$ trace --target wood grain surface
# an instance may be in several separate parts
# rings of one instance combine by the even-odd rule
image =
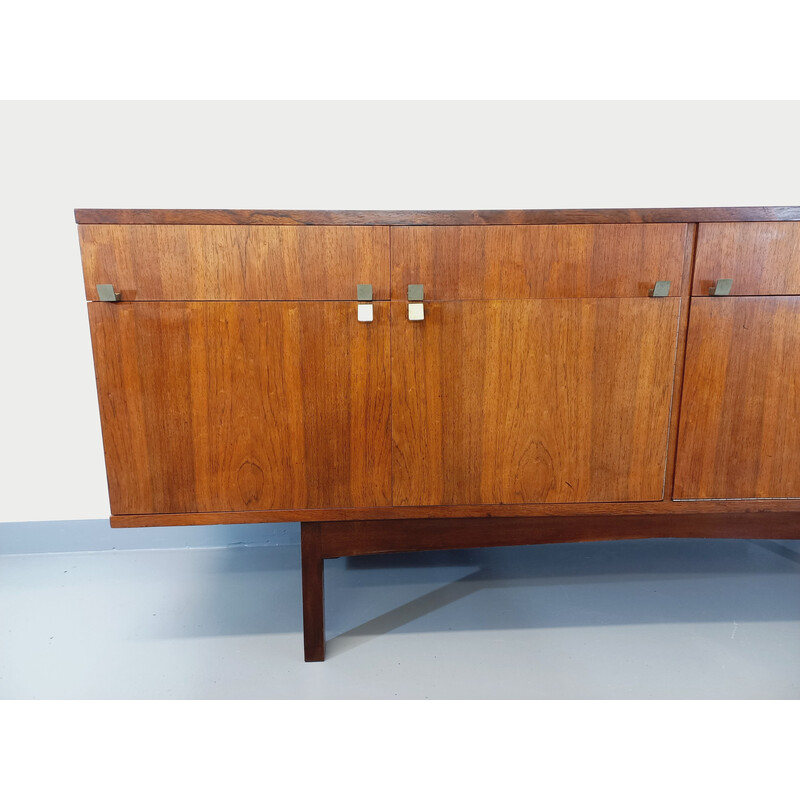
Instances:
[[[95,283],[112,283],[129,304],[89,304],[114,526],[337,519],[687,514],[800,511],[800,490],[800,356],[800,297],[706,298],[717,279],[732,278],[734,295],[800,295],[800,207],[753,208],[394,212],[78,210],[88,300],[96,299]],[[375,322],[357,324],[355,302],[307,303],[302,300],[355,300],[357,283],[372,283],[375,300],[393,298],[401,302],[374,304]],[[409,282],[425,285],[425,322],[409,323],[404,299]],[[655,280],[672,280],[669,300],[645,298]],[[196,303],[185,300],[288,300],[292,302]],[[662,484],[671,489],[673,466],[677,503],[663,498]],[[694,278],[691,267],[695,226],[697,238]],[[686,336],[685,372],[680,362]]]
[[[662,497],[680,299],[640,299],[426,302],[424,322],[408,322],[405,303],[392,302],[392,375],[393,497],[395,505],[427,505],[658,500]]]
[[[392,266],[392,299],[405,299],[407,284],[424,284],[426,300],[511,299],[579,297],[647,297],[657,280],[671,280],[670,294],[680,296],[687,230],[684,224],[668,225],[595,225],[460,227],[398,227],[391,230]]]
[[[800,512],[754,514],[724,513],[684,516],[654,514],[648,517],[622,515],[612,516],[541,518],[506,518],[490,519],[345,521],[321,523],[315,531],[315,539],[322,538],[317,547],[324,558],[369,554],[465,548],[668,537],[705,538],[743,538],[792,539],[800,537]]]
[[[325,657],[324,571],[324,563],[321,549],[322,539],[320,523],[306,522],[301,524],[301,548],[304,650],[305,662],[323,661]]]
[[[681,399],[689,316],[691,305],[691,293],[697,233],[697,224],[689,225],[684,258],[680,311],[673,384],[669,420],[669,432],[665,478],[665,498],[671,499],[674,483]]]
[[[98,300],[95,284],[113,284],[123,301],[178,300],[356,300],[358,284],[372,284],[374,300],[389,299],[389,228],[183,225],[80,225],[79,230],[87,300]]]
[[[762,222],[733,224],[702,224],[699,228],[693,295],[708,296],[711,288],[720,278],[733,280],[731,295],[771,295],[800,294],[800,222]]]
[[[746,298],[694,298],[689,327],[674,497],[679,498],[800,498],[800,297],[750,297]]]
[[[90,303],[89,311],[112,513],[215,512],[251,509],[380,506],[391,502],[388,303],[374,303],[375,323],[356,322],[356,303],[174,303]]]
[[[301,225],[497,225],[644,223],[677,223],[776,220],[800,220],[800,206],[718,207],[618,209],[454,210],[302,210],[98,209],[75,209],[76,222],[84,224],[108,224]]]
[[[749,499],[673,501],[669,498],[657,501],[606,503],[552,503],[493,505],[413,506],[388,506],[367,508],[301,509],[280,509],[252,511],[158,514],[113,515],[109,520],[112,528],[222,524],[250,524],[289,521],[306,522],[326,521],[410,519],[481,519],[519,517],[580,517],[628,515],[646,517],[656,514],[699,517],[708,514],[739,513],[756,515],[768,520],[773,512],[800,512],[800,500]]]

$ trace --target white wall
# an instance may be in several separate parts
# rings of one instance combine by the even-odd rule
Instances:
[[[90,345],[73,208],[78,207],[161,208],[272,208],[373,209],[634,207],[704,205],[800,205],[800,161],[795,152],[800,135],[799,103],[335,103],[60,103],[0,103],[0,512],[0,521],[99,518],[109,513]]]

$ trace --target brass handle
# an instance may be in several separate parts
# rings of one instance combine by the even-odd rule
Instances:
[[[711,288],[709,294],[712,296],[726,296],[730,294],[732,287],[732,279],[720,279]]]
[[[424,298],[424,286],[421,284],[409,284],[407,289],[408,307],[408,319],[411,321],[420,321],[424,320],[424,308],[422,302]]]
[[[96,288],[99,300],[105,302],[118,302],[121,298],[121,293],[115,291],[112,284],[97,284]]]
[[[357,300],[358,298],[357,317],[358,321],[368,323],[373,321],[373,308],[372,303],[373,297],[372,284],[357,284]]]
[[[654,287],[649,293],[649,297],[667,297],[669,294],[671,285],[671,281],[657,281],[654,286]]]

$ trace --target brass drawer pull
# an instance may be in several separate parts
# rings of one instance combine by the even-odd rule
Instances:
[[[118,302],[121,298],[121,293],[115,291],[112,284],[97,284],[96,288],[99,300],[103,302]]]
[[[657,281],[654,286],[654,287],[649,293],[649,297],[667,297],[669,294],[671,285],[671,281]]]
[[[716,282],[716,284],[710,288],[710,296],[725,296],[730,295],[732,287],[732,279],[721,279]]]
[[[372,284],[357,284],[357,297],[358,301],[357,314],[357,318],[359,322],[369,323],[373,321],[373,308],[372,304],[373,296]]]
[[[408,307],[408,319],[411,321],[420,321],[424,320],[424,308],[422,302],[424,298],[424,286],[421,284],[409,284],[407,289]]]

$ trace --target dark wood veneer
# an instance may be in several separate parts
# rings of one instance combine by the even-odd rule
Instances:
[[[443,520],[471,518],[483,519],[517,517],[588,517],[598,515],[627,515],[636,516],[662,514],[673,516],[696,515],[729,511],[758,514],[765,512],[789,511],[800,512],[800,500],[720,500],[674,501],[667,499],[661,501],[614,503],[553,503],[498,505],[472,505],[357,508],[279,509],[274,510],[160,514],[112,515],[109,521],[113,528],[250,523],[330,521],[433,519]]]
[[[218,225],[222,224],[309,225],[517,225],[608,223],[679,223],[757,221],[800,221],[800,206],[777,206],[771,207],[611,209],[531,210],[486,210],[482,211],[460,210],[419,211],[227,210],[75,209],[75,221],[82,224],[189,224]]]
[[[324,611],[324,564],[321,546],[322,546],[321,523],[305,523],[301,543],[303,611],[304,649],[306,661],[323,661],[325,656]]]
[[[629,515],[584,517],[536,518],[475,519],[387,521],[346,521],[322,523],[303,523],[302,528],[312,538],[319,537],[317,551],[322,558],[384,553],[482,547],[668,537],[687,538],[796,538],[800,532],[800,512],[767,513],[760,514],[736,513],[721,513],[676,518],[669,515]]]

